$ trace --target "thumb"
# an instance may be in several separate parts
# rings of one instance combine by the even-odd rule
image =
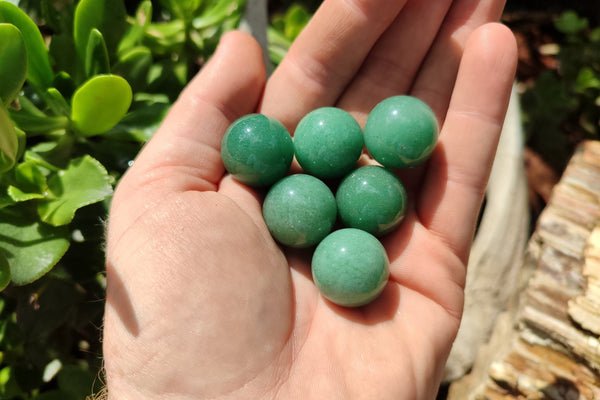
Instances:
[[[159,129],[137,157],[133,165],[122,178],[114,197],[111,212],[111,228],[116,235],[146,210],[172,192],[215,190],[225,171],[220,156],[221,139],[228,126],[236,119],[255,110],[261,97],[266,78],[261,49],[257,42],[249,35],[235,30],[224,35],[214,55],[180,95]]]

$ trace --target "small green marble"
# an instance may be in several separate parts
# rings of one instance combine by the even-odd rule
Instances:
[[[236,180],[253,187],[263,187],[270,186],[286,175],[293,159],[294,150],[292,138],[288,131],[279,121],[261,114],[249,114],[238,119],[232,123],[224,134],[221,145],[221,157],[226,169]]]
[[[320,242],[313,255],[312,262],[312,274],[315,284],[323,296],[337,305],[348,307],[356,307],[364,305],[372,301],[379,296],[388,281],[389,273],[389,261],[385,249],[376,237],[362,230],[351,228],[345,228],[333,232]]]
[[[271,187],[263,202],[263,217],[272,236],[280,243],[287,246],[297,248],[305,248],[316,244],[329,234],[335,222],[337,215],[337,209],[334,195],[326,184],[314,176],[303,174],[296,174],[284,178]]]
[[[427,160],[435,148],[439,133],[439,128],[435,114],[427,104],[416,97],[402,95],[388,98],[378,103],[368,115],[364,131],[364,138],[366,147],[371,156],[385,167],[392,168],[409,168],[420,164]]]
[[[362,153],[364,141],[361,127],[351,114],[341,109],[333,107],[323,107],[314,110],[305,115],[298,124],[294,134],[294,143],[296,159],[305,172],[314,176],[324,179],[341,177],[351,171]]]
[[[336,199],[339,215],[344,224],[348,227],[364,230],[376,236],[380,236],[394,230],[405,216],[407,205],[407,193],[404,186],[394,173],[380,166],[369,165],[358,168],[343,179],[336,192]]]

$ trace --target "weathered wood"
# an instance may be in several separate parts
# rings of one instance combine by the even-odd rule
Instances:
[[[449,400],[481,399],[600,399],[600,358],[599,321],[600,317],[598,280],[600,261],[600,142],[587,141],[578,148],[539,219],[536,229],[530,240],[521,270],[521,285],[525,287],[521,294],[514,298],[508,311],[498,318],[489,344],[482,347],[472,372],[450,386]]]
[[[596,336],[600,336],[600,236],[600,227],[596,227],[592,232],[588,241],[589,245],[586,252],[585,263],[582,270],[582,274],[586,281],[587,285],[583,295],[578,296],[568,302],[568,313],[570,317],[584,329],[589,331]],[[600,358],[600,353],[595,355]]]
[[[445,367],[445,381],[452,381],[464,376],[472,367],[477,355],[478,348],[489,340],[497,316],[506,309],[508,301],[518,288],[515,282],[529,235],[529,220],[528,191],[523,161],[523,136],[520,107],[517,92],[513,89],[498,148],[486,193],[486,204],[470,254],[465,291],[465,305],[460,329]]]

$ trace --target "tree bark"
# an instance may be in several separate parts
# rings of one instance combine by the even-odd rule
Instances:
[[[450,386],[448,400],[479,399],[600,399],[600,152],[600,141],[586,141],[578,147],[560,181],[555,187],[549,202],[540,216],[535,231],[530,239],[520,270],[518,295],[512,298],[508,310],[497,318],[490,341],[481,348],[471,373]]]

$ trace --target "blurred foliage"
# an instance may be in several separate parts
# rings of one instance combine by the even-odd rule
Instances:
[[[306,7],[299,3],[294,3],[283,13],[277,13],[272,16],[267,31],[269,46],[268,50],[271,61],[277,66],[284,57],[292,43],[308,22],[312,15]]]
[[[533,84],[522,96],[521,102],[528,145],[544,157],[547,162],[559,172],[563,169],[578,141],[585,139],[600,139],[600,27],[591,27],[588,19],[579,15],[573,11],[564,11],[554,22],[554,29],[559,33],[559,39],[556,44],[558,48],[556,55],[559,67],[542,71]]]

